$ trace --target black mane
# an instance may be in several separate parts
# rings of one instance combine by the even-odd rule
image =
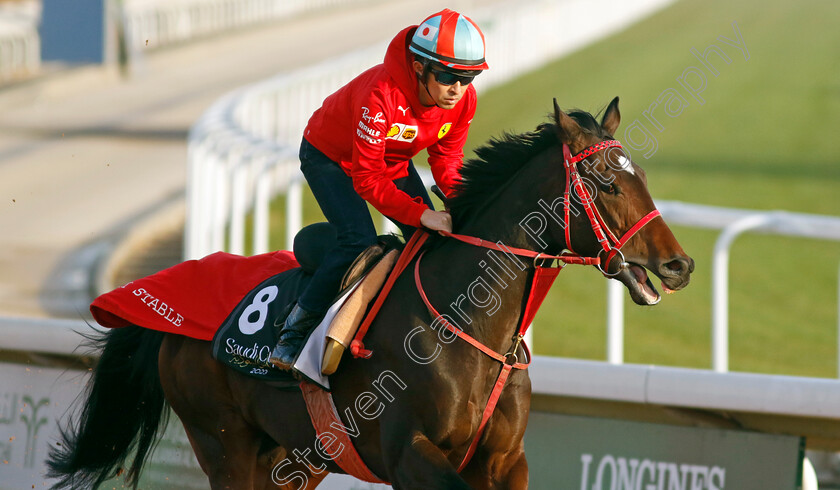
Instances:
[[[507,183],[523,166],[537,155],[551,146],[559,144],[555,123],[540,124],[534,131],[520,134],[503,133],[501,137],[491,139],[486,145],[474,150],[477,157],[466,160],[460,170],[461,180],[454,188],[454,196],[448,200],[454,220],[459,221],[472,210],[486,202],[488,198]],[[602,139],[611,138],[601,127],[593,115],[581,110],[573,110],[567,114],[573,119],[587,132]]]
[[[475,149],[476,157],[465,161],[460,170],[461,180],[454,186],[454,195],[449,201],[451,211],[455,218],[482,204],[493,194],[507,183],[524,165],[540,152],[557,143],[557,136],[553,125],[543,124],[534,131],[516,135],[504,132],[500,138],[493,137],[486,145]]]

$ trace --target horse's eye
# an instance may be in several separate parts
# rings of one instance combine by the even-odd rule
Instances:
[[[608,194],[614,195],[616,192],[616,188],[614,184],[610,183],[602,183],[600,186],[600,190]]]

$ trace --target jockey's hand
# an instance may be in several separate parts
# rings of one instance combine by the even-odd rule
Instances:
[[[422,226],[433,231],[441,231],[452,232],[452,219],[450,213],[443,211],[435,211],[430,209],[426,209],[421,216],[420,221]]]

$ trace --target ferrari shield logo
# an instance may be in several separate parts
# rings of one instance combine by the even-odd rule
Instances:
[[[438,138],[440,139],[444,137],[449,131],[451,127],[452,123],[446,122],[440,129],[438,134]]]

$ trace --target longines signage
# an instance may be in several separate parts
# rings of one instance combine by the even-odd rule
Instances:
[[[684,427],[532,412],[525,440],[532,489],[601,490],[739,490],[750,489],[773,490],[794,490],[799,484],[804,441],[800,437],[772,435],[742,431]]]

